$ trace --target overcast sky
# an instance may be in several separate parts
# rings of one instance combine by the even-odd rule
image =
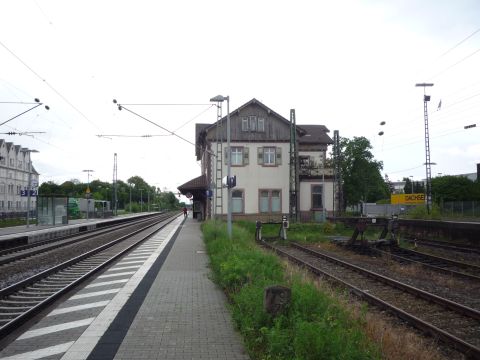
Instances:
[[[0,134],[0,138],[40,152],[31,156],[42,181],[88,180],[84,169],[95,170],[90,180],[112,181],[114,153],[118,153],[118,178],[124,181],[137,174],[153,185],[171,190],[200,174],[193,146],[128,111],[118,111],[111,100],[124,104],[203,104],[194,106],[132,105],[127,108],[191,142],[195,142],[194,123],[214,123],[217,110],[209,104],[209,98],[219,94],[231,97],[231,111],[255,97],[288,119],[291,107],[296,109],[297,124],[321,124],[345,137],[365,136],[372,142],[376,159],[384,162],[384,172],[394,181],[410,176],[417,180],[425,178],[425,156],[423,106],[423,89],[414,87],[417,82],[431,82],[436,85],[428,89],[431,157],[432,175],[474,173],[480,160],[480,6],[479,0],[318,1],[227,1],[141,1],[0,0],[0,102],[30,102],[37,98],[50,107],[49,111],[39,107],[1,126],[0,132],[45,132],[31,136]],[[33,105],[0,103],[0,124]],[[469,124],[477,124],[477,128],[463,129]],[[96,135],[121,135],[104,138]]]

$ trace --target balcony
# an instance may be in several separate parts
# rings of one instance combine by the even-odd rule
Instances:
[[[334,173],[333,168],[322,168],[321,164],[311,159],[307,159],[300,157],[299,166],[299,178],[319,178],[323,176],[328,177],[333,177]]]

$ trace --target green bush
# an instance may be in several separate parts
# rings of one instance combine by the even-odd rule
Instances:
[[[441,214],[439,206],[435,204],[432,204],[430,214],[428,214],[427,207],[424,205],[419,205],[409,210],[408,214],[408,218],[414,219],[435,220],[440,220],[441,218]]]
[[[377,350],[367,340],[358,321],[353,320],[347,311],[339,306],[334,299],[319,291],[312,285],[297,279],[287,281],[280,260],[275,256],[260,250],[254,242],[255,227],[247,223],[245,227],[233,226],[233,239],[228,239],[224,223],[207,222],[201,225],[215,280],[225,291],[229,299],[234,321],[244,338],[245,343],[252,359],[374,359],[379,358]],[[290,306],[280,315],[274,318],[263,310],[264,288],[271,285],[280,285],[289,286],[292,291],[292,300]],[[323,231],[322,224],[315,224],[315,232]],[[302,231],[302,226],[295,224],[298,230]],[[311,227],[306,228],[311,231]]]

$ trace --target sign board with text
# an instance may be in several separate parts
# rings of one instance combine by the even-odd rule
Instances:
[[[20,190],[20,196],[24,197],[28,197],[28,191],[26,190]],[[33,197],[37,196],[38,194],[37,190],[30,190],[30,196]]]
[[[419,194],[392,194],[391,197],[391,204],[404,204],[408,205],[421,204],[425,204],[425,194],[421,193],[417,193]]]

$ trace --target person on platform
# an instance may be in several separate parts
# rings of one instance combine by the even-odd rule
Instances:
[[[184,218],[187,218],[188,214],[187,209],[185,206],[183,209]]]

